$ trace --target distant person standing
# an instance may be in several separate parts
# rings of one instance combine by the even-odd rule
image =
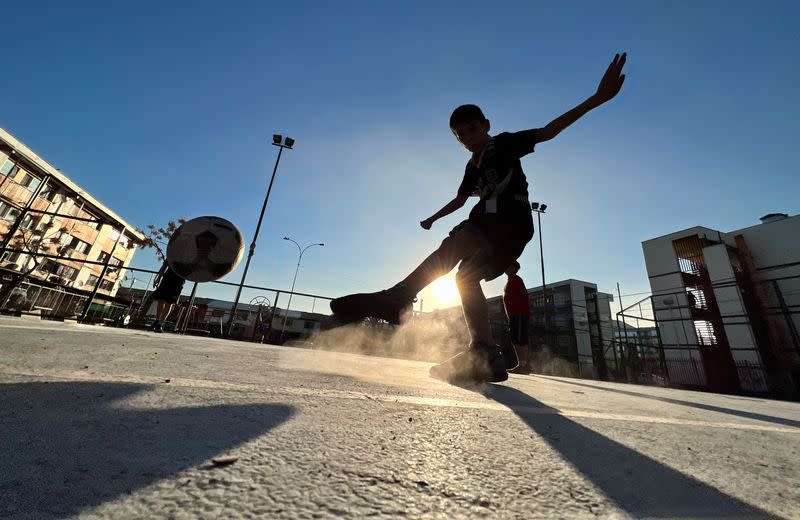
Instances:
[[[509,325],[511,341],[518,359],[518,365],[507,370],[512,373],[523,374],[530,374],[529,359],[529,346],[528,335],[530,308],[528,293],[523,280],[517,274],[520,268],[520,262],[516,261],[504,271],[508,278],[504,291],[503,302]]]
[[[179,276],[169,267],[167,262],[164,262],[153,283],[156,288],[153,294],[153,300],[157,302],[157,309],[156,320],[151,327],[151,331],[160,333],[163,332],[162,323],[169,315],[177,301],[183,289],[185,280]]]

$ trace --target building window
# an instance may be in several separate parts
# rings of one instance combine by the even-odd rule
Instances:
[[[110,256],[110,254],[106,252],[102,252],[102,250],[97,259],[98,262],[105,263],[106,261]]]
[[[0,219],[8,221],[13,221],[17,218],[20,213],[18,209],[7,203],[0,201]]]
[[[73,281],[76,279],[79,273],[79,270],[68,266],[60,266],[58,275],[68,280]]]
[[[58,265],[54,261],[50,259],[45,259],[40,265],[39,270],[46,273],[52,273],[56,269]]]
[[[115,257],[112,257],[109,262],[109,265],[112,266],[118,266],[122,265],[123,261]]]
[[[71,241],[67,245],[67,249],[70,250],[75,251],[82,254],[88,254],[91,248],[91,245],[75,237],[71,237]]]
[[[13,176],[13,174],[17,172],[19,168],[10,160],[7,159],[0,168],[0,174],[8,176]]]
[[[90,275],[85,285],[93,287],[96,285],[99,279],[97,276]]]
[[[107,291],[109,291],[113,290],[114,284],[114,282],[113,282],[105,280],[100,284],[100,289]]]
[[[29,230],[35,229],[40,221],[40,217],[32,215],[29,213],[24,216],[20,224],[20,227]]]
[[[85,211],[80,216],[84,218],[93,219],[92,221],[85,221],[84,224],[89,227],[96,230],[100,228],[100,219],[95,215]]]
[[[55,201],[57,194],[55,187],[47,186],[39,193],[39,197],[48,201],[51,203]]]
[[[21,256],[21,253],[18,251],[7,251],[0,257],[0,261],[7,262],[11,262],[16,263]]]
[[[48,259],[42,262],[40,270],[43,272],[55,275],[66,280],[73,281],[78,277],[79,270],[65,265],[59,264],[50,259]]]
[[[22,186],[27,188],[31,191],[35,191],[41,183],[41,180],[28,173],[26,173],[20,183]]]

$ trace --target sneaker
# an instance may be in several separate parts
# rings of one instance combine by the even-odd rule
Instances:
[[[158,333],[162,333],[163,331],[160,321],[155,321],[152,325],[150,331]]]
[[[488,382],[501,382],[508,379],[504,356],[499,346],[479,343],[434,366],[429,370],[432,377],[452,383],[469,383],[476,384]]]
[[[389,289],[373,293],[363,293],[353,294],[331,300],[330,307],[336,319],[343,323],[351,323],[369,317],[385,320],[392,324],[399,325],[403,316],[410,311],[416,298],[407,294],[402,287],[396,286]]]

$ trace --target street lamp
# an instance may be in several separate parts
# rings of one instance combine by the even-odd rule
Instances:
[[[541,271],[542,277],[543,312],[543,332],[545,343],[547,343],[547,306],[546,289],[545,272],[543,250],[542,239],[541,216],[547,208],[547,204],[541,204],[538,202],[531,202],[531,210],[537,214],[538,224],[538,229],[540,248]],[[530,355],[529,357],[529,363],[530,361]]]
[[[276,134],[272,138],[272,145],[279,147],[279,152],[277,156],[275,164],[268,188],[261,210],[254,236],[249,249],[248,255],[243,273],[236,295],[227,326],[226,336],[230,335],[242,290],[255,249],[258,236],[266,207],[284,147],[292,150],[295,140],[289,137],[284,139],[282,135]]]
[[[324,243],[317,243],[311,244],[303,248],[295,241],[286,235],[283,239],[289,241],[293,242],[297,247],[300,253],[289,297],[286,310],[284,314],[284,319],[282,324],[281,337],[282,340],[285,331],[285,327],[291,302],[299,269],[303,254],[306,250],[314,246],[324,246]]]

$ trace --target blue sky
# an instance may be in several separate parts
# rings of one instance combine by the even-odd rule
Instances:
[[[761,215],[777,210],[797,214],[800,183],[795,158],[800,96],[796,26],[800,5],[795,2],[604,2],[440,2],[75,2],[14,3],[4,7],[3,35],[7,50],[1,87],[0,124],[134,225],[159,224],[172,217],[214,214],[233,220],[250,242],[277,150],[269,144],[273,132],[293,136],[297,146],[283,155],[248,281],[272,287],[289,288],[297,260],[297,248],[280,238],[287,234],[302,244],[326,242],[305,255],[296,290],[331,296],[389,286],[415,267],[467,213],[467,207],[423,231],[418,224],[452,198],[460,182],[467,156],[446,125],[452,108],[466,102],[481,104],[496,132],[542,126],[591,94],[614,52],[628,50],[627,80],[620,95],[523,160],[533,199],[549,203],[543,222],[547,276],[550,282],[570,277],[593,281],[610,293],[618,281],[626,294],[649,290],[640,241],[694,225],[730,230],[754,224]],[[522,257],[522,275],[529,286],[540,285],[538,239],[533,240]],[[153,267],[152,255],[137,253],[136,266]],[[448,305],[426,291],[426,308]],[[500,294],[502,280],[484,285],[488,295]],[[239,270],[226,279],[238,282]],[[214,295],[232,299],[227,290]]]

